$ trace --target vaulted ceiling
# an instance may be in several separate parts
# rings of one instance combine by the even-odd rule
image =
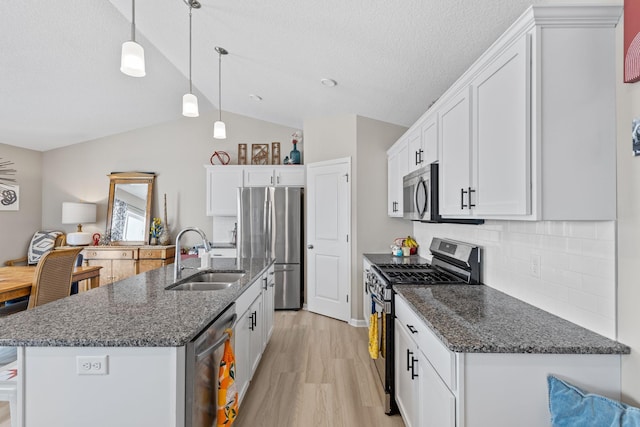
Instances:
[[[193,86],[199,98],[201,112],[218,108],[218,57],[213,48],[220,45],[230,52],[222,61],[222,110],[301,129],[305,118],[352,113],[409,127],[529,5],[555,1],[519,0],[326,0],[322,1],[276,0],[270,2],[250,0],[200,0],[202,7],[193,11]],[[7,0],[0,2],[0,143],[43,151],[181,118],[181,96],[188,91],[188,7],[183,0],[137,0],[136,5],[137,40],[145,49],[147,75],[143,78],[128,77],[119,71],[121,43],[130,39],[131,0]],[[320,78],[334,79],[338,84],[332,88],[321,85]],[[262,102],[251,99],[251,94],[261,96]]]

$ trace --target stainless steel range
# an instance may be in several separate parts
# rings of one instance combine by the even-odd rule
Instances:
[[[392,285],[429,285],[452,284],[479,284],[481,267],[480,251],[479,247],[462,242],[438,238],[433,238],[430,247],[432,258],[431,264],[421,263],[400,263],[374,264],[367,276],[365,284],[365,292],[369,294],[373,305],[378,316],[379,332],[379,351],[378,358],[374,360],[385,394],[385,413],[390,414],[398,413],[394,397],[394,322],[395,312]],[[398,261],[406,261],[400,257]]]

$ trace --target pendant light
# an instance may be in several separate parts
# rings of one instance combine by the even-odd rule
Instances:
[[[213,137],[216,139],[226,139],[226,130],[225,123],[221,119],[221,113],[222,109],[221,102],[221,59],[222,55],[227,55],[228,51],[221,47],[216,46],[215,49],[219,56],[219,120],[214,123],[214,133]]]
[[[196,0],[183,0],[189,7],[189,92],[183,96],[183,110],[182,114],[187,117],[198,117],[199,115],[197,97],[192,92],[192,8],[199,9],[202,5]]]
[[[125,74],[134,77],[142,77],[146,75],[145,69],[144,50],[142,46],[135,42],[135,0],[132,0],[132,13],[131,36],[131,40],[123,43],[121,57],[121,66],[120,70]]]

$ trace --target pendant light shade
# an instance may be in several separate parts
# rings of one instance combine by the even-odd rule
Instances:
[[[226,127],[224,122],[220,121],[216,121],[214,124],[214,133],[213,135],[215,139],[226,139]]]
[[[199,117],[198,102],[197,97],[192,92],[192,9],[194,8],[198,9],[202,5],[196,0],[184,0],[189,7],[189,92],[183,96],[183,109],[182,114],[187,117]]]
[[[122,47],[121,62],[121,66],[120,70],[125,74],[134,77],[142,77],[146,75],[145,68],[144,51],[143,47],[134,41],[128,41],[123,43]]]
[[[198,102],[197,97],[190,93],[188,93],[183,96],[183,109],[182,114],[187,117],[199,117]]]
[[[131,40],[123,43],[121,57],[121,65],[120,70],[125,74],[134,77],[142,77],[146,75],[145,67],[144,50],[135,40],[135,0],[132,0],[132,13],[131,36]]]
[[[214,130],[213,137],[216,139],[226,139],[226,127],[224,123],[221,118],[222,107],[221,102],[221,59],[222,55],[228,54],[228,51],[221,47],[216,46],[215,49],[219,56],[219,120],[214,123]]]

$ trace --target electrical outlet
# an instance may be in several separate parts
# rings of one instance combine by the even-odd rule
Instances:
[[[77,374],[82,375],[104,375],[108,374],[108,358],[107,354],[102,356],[76,356],[77,366]]]
[[[532,254],[530,258],[530,272],[531,276],[538,278],[540,278],[540,266],[541,262],[540,255],[536,254]]]

